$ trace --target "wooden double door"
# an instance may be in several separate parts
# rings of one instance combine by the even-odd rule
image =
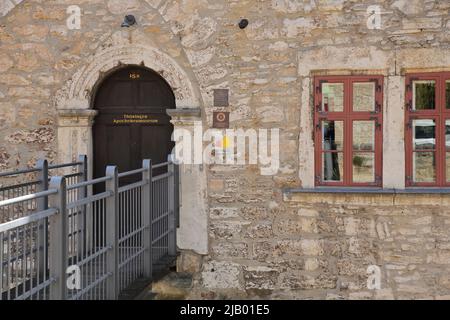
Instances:
[[[166,113],[166,109],[175,108],[175,98],[171,88],[160,75],[148,69],[136,66],[130,66],[114,72],[104,80],[97,90],[94,100],[94,107],[98,112],[93,126],[94,156],[94,174],[95,178],[104,176],[106,165],[117,165],[120,172],[130,171],[141,167],[143,159],[152,159],[153,164],[165,162],[174,145],[171,139],[173,128],[169,117]],[[139,175],[121,179],[121,186],[139,180]],[[95,191],[101,191],[97,187]]]

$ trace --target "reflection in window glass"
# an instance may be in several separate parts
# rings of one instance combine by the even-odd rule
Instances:
[[[448,81],[450,80],[446,81],[446,108],[449,109],[450,109],[450,81]]]
[[[450,182],[450,120],[446,120],[445,124],[446,124],[445,134],[446,150],[446,181],[449,182]]]
[[[413,110],[418,110],[435,109],[435,81],[423,80],[425,81],[413,81]]]
[[[353,111],[375,111],[375,83],[371,82],[364,83],[353,83]]]
[[[447,152],[446,155],[446,181],[449,182],[450,182],[450,152]]]
[[[328,182],[342,182],[344,177],[343,162],[343,152],[327,152],[322,154],[322,171],[323,181]]]
[[[446,150],[449,151],[450,151],[450,120],[446,120],[445,125],[445,136]]]
[[[340,112],[344,110],[344,83],[322,83],[322,111],[327,112]]]
[[[323,129],[322,130],[322,141],[323,145],[322,150],[336,150],[341,151],[343,148],[343,142],[344,132],[343,121],[323,121],[322,124]]]
[[[413,138],[414,150],[424,150],[435,149],[436,140],[435,121],[430,119],[421,119],[419,120],[413,120]]]
[[[375,121],[353,121],[353,150],[358,151],[373,151],[375,143]]]
[[[353,182],[358,183],[371,183],[375,182],[375,178],[374,153],[365,153],[357,152],[359,153],[354,153],[353,158]]]
[[[413,182],[431,183],[436,181],[436,171],[435,152],[413,152]]]

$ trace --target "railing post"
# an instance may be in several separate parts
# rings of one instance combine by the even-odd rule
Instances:
[[[152,191],[152,161],[146,158],[143,162],[143,169],[145,169],[142,175],[142,178],[145,183],[141,190],[142,194],[141,195],[142,207],[141,211],[142,217],[142,221],[144,228],[143,245],[145,249],[144,258],[144,276],[149,279],[152,279],[152,243],[153,239],[152,234]]]
[[[4,235],[1,231],[0,234],[0,301],[4,300],[3,299],[3,273],[3,263],[4,257],[3,259],[4,249]]]
[[[67,220],[66,197],[66,181],[64,177],[53,177],[50,182],[50,190],[55,190],[58,192],[49,196],[49,207],[58,209],[58,213],[49,218],[50,229],[49,236],[49,258],[50,278],[54,280],[54,281],[50,287],[50,300],[66,300],[66,281],[67,259]]]
[[[168,197],[169,225],[168,252],[169,256],[176,256],[176,226],[175,228],[176,223],[175,219],[174,202],[174,164],[171,155],[169,155],[168,160],[169,164],[168,165]]]
[[[175,173],[174,180],[174,193],[175,197],[174,200],[175,216],[176,224],[176,228],[180,228],[180,176],[179,172],[180,168],[179,164],[174,164],[174,175]]]
[[[110,178],[105,184],[106,186],[106,191],[112,192],[112,195],[106,199],[106,243],[110,248],[107,254],[106,268],[109,275],[107,282],[107,296],[108,300],[114,300],[118,299],[119,291],[119,222],[119,203],[118,180],[118,170],[117,166],[108,166],[106,170],[106,176]]]
[[[86,206],[82,206],[80,210],[77,214],[78,218],[78,231],[79,233],[77,237],[77,252],[80,258],[83,251],[83,245],[87,242],[86,225],[86,221],[87,213]],[[78,182],[85,182],[88,180],[88,176],[87,155],[79,155],[78,160],[79,163],[77,172],[80,174]],[[77,200],[82,200],[88,196],[87,187],[86,185],[85,187],[79,188],[77,192]]]
[[[78,160],[79,163],[82,163],[78,165],[78,172],[83,174],[81,176],[81,181],[87,181],[88,179],[88,169],[87,156],[85,155],[79,155]],[[87,186],[82,189],[87,190]]]
[[[48,261],[47,257],[48,243],[48,219],[42,219],[38,224],[38,237],[39,241],[38,246],[38,263],[39,275],[40,279],[45,279],[46,273],[48,269]],[[37,161],[36,167],[40,170],[39,171],[38,181],[40,182],[37,186],[36,192],[40,192],[48,190],[49,183],[48,168],[48,161],[45,159],[41,159]],[[42,197],[37,200],[37,213],[48,209],[48,197]]]

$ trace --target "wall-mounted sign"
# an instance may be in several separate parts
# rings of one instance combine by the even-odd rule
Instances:
[[[229,112],[213,112],[213,128],[221,129],[225,129],[229,128]]]
[[[229,90],[227,89],[215,89],[213,90],[214,100],[214,107],[228,107],[229,105]]]
[[[113,119],[113,124],[156,124],[160,121],[157,119],[152,119],[149,115],[143,114],[124,114],[116,118]]]

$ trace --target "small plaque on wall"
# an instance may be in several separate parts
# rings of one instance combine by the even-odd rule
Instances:
[[[229,90],[227,89],[215,89],[213,90],[214,98],[214,107],[228,107],[229,105]]]
[[[229,112],[213,112],[213,128],[220,129],[225,129],[229,128]]]

